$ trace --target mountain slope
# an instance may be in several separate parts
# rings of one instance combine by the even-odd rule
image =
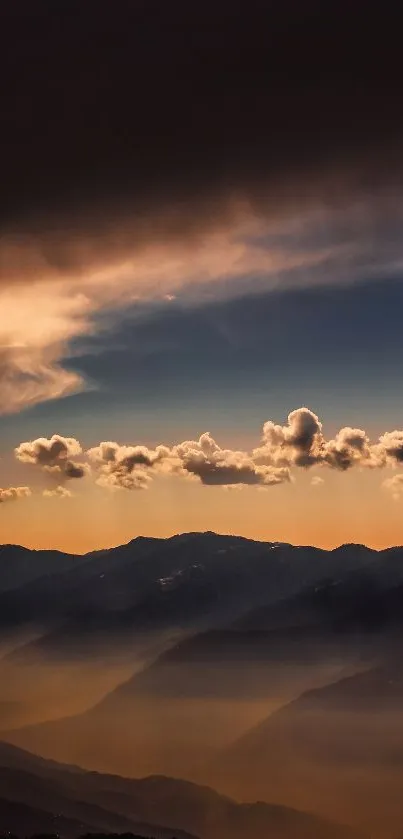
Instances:
[[[56,575],[77,568],[86,562],[86,557],[68,554],[55,550],[32,550],[16,545],[0,545],[0,592],[15,590],[39,578]]]
[[[379,662],[396,661],[403,649],[403,603],[402,564],[384,557],[381,568],[377,559],[335,581],[331,580],[303,588],[298,594],[260,606],[220,628],[196,634],[177,643],[83,714],[10,732],[5,736],[20,745],[59,759],[77,762],[95,769],[133,774],[165,773],[199,779],[200,768],[218,752],[263,717],[309,688],[320,686]]]
[[[78,767],[61,765],[0,742],[0,786],[2,799],[0,803],[0,828],[29,834],[36,831],[57,833],[61,836],[74,837],[84,831],[115,833],[133,833],[140,836],[156,837],[156,839],[169,839],[175,834],[180,839],[192,839],[191,835],[175,827],[167,828],[154,824],[152,818],[148,821],[120,814],[119,808],[105,806],[104,795],[93,793],[85,788],[86,773]],[[23,817],[22,821],[18,821],[19,808]]]
[[[57,835],[64,839],[74,839],[82,833],[92,830],[92,826],[66,818],[58,813],[58,815],[29,806],[20,802],[12,801],[0,797],[0,829],[2,835],[30,836],[44,834]]]
[[[340,817],[341,812],[349,822],[363,825],[375,835],[392,835],[400,832],[403,821],[403,806],[401,796],[401,781],[403,773],[403,677],[400,665],[373,668],[322,688],[309,691],[269,717],[225,751],[215,765],[213,775],[221,789],[236,795],[263,798],[270,796],[272,800],[307,809],[312,809],[330,818]]]
[[[322,662],[317,655],[313,662],[280,662],[274,649],[275,638],[249,633],[237,633],[230,630],[217,630],[187,639],[161,655],[156,661],[122,684],[84,713],[3,732],[3,739],[55,759],[81,764],[96,770],[136,775],[160,773],[197,778],[200,768],[225,746],[264,716],[269,708],[276,708],[312,685],[321,685],[343,674],[349,666],[358,666],[354,656],[326,662],[326,649],[322,649]]]
[[[48,807],[56,808],[60,818],[71,820],[58,832],[69,837],[76,826],[70,814],[75,813],[77,818],[86,817],[104,824],[103,831],[113,821],[145,835],[168,839],[169,833],[183,839],[194,833],[203,839],[259,839],[263,836],[274,839],[365,839],[360,833],[310,814],[284,807],[266,804],[238,804],[208,788],[178,780],[157,776],[136,780],[85,772],[45,761],[20,750],[0,744],[0,782],[4,787],[4,779],[8,779],[8,793],[10,801],[21,802],[22,811],[27,808],[23,795],[47,797]],[[176,827],[164,829],[155,826],[155,822]],[[30,773],[26,773],[26,765],[31,769]],[[36,765],[37,775],[32,771]]]

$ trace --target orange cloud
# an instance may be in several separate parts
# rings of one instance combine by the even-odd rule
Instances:
[[[64,499],[72,497],[72,492],[65,487],[60,485],[53,490],[45,489],[42,494],[44,497],[51,498],[59,498]]]
[[[0,504],[10,501],[14,501],[22,499],[30,496],[31,492],[30,488],[26,486],[21,486],[17,487],[0,488]]]

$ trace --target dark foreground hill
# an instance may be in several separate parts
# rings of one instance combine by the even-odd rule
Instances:
[[[188,839],[191,835],[206,839],[333,839],[364,839],[364,834],[317,816],[290,808],[262,803],[250,804],[239,804],[209,788],[174,779],[156,776],[137,780],[86,772],[41,759],[6,744],[0,744],[0,783],[3,795],[0,813],[0,832],[8,831],[26,834],[33,832],[56,832],[62,837],[68,839],[86,830],[130,832],[159,839],[175,836],[179,839]]]
[[[0,836],[10,837],[10,834],[25,837],[32,835],[49,834],[74,839],[85,829],[84,825],[69,818],[26,805],[19,801],[7,800],[0,796]]]
[[[150,837],[146,837],[131,833],[116,833],[89,832],[79,835],[77,833],[75,839],[150,839]],[[8,831],[6,832],[0,832],[0,839],[59,839],[60,834],[43,831],[38,831],[31,835],[27,834],[20,836],[14,833]],[[10,806],[10,813],[14,809]],[[176,839],[176,837],[172,837],[172,839]]]

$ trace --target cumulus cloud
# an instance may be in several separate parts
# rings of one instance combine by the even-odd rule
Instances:
[[[89,449],[87,454],[99,473],[97,484],[114,489],[122,488],[129,489],[146,489],[150,481],[150,477],[147,470],[154,467],[169,455],[169,449],[163,446],[159,446],[155,450],[151,450],[144,446],[130,446],[120,445],[115,442],[102,442],[99,446]]]
[[[287,466],[293,465],[298,466],[311,466],[319,462],[323,445],[322,425],[317,416],[310,409],[303,407],[290,413],[285,426],[276,425],[273,421],[268,421],[263,425],[262,446],[254,451],[254,457],[257,462],[272,462]]]
[[[0,488],[0,504],[10,501],[14,501],[22,499],[30,496],[31,492],[30,488],[26,486],[19,486],[21,487],[16,487]]]
[[[322,477],[318,476],[313,476],[311,480],[311,485],[314,487],[318,487],[323,485],[324,484],[324,480]]]
[[[38,465],[45,467],[54,467],[67,460],[69,457],[81,454],[82,450],[80,443],[74,438],[67,438],[56,434],[49,438],[39,438],[33,441],[21,443],[15,450],[16,457],[22,462]]]
[[[380,437],[379,441],[382,448],[388,458],[399,463],[403,462],[403,430],[395,430],[390,432],[387,432]]]
[[[51,498],[59,498],[63,499],[72,497],[72,492],[63,486],[59,485],[54,490],[45,489],[42,493],[44,497]]]
[[[371,444],[369,438],[365,432],[361,429],[346,427],[339,431],[334,439],[325,444],[324,449],[324,461],[332,467],[344,471],[350,468],[356,464],[371,467],[379,467],[385,465],[386,452],[382,444]]]
[[[403,444],[403,433],[396,431],[382,435],[377,442],[372,444],[364,429],[344,427],[338,431],[334,438],[329,440],[325,439],[321,422],[316,414],[305,406],[290,413],[285,426],[276,425],[271,421],[266,422],[263,427],[262,445],[253,451],[253,458],[260,463],[275,463],[283,465],[309,468],[316,465],[325,465],[343,472],[355,466],[362,466],[376,468],[398,461],[400,456],[399,441],[399,433]]]
[[[103,442],[97,447],[89,450],[87,454],[100,474],[97,483],[112,488],[141,489],[147,488],[152,473],[167,474],[197,479],[203,484],[212,486],[249,485],[263,485],[268,486],[289,480],[289,470],[282,467],[259,465],[246,452],[221,449],[208,432],[203,434],[198,440],[184,442],[171,448],[161,445],[152,450],[142,446],[124,446],[111,442]]]
[[[257,464],[249,454],[245,452],[226,449],[221,449],[209,433],[205,433],[196,441],[186,441],[175,447],[172,451],[173,456],[179,461],[184,472],[196,476],[204,485],[228,485],[237,484],[270,486],[290,480],[289,469],[282,467],[278,467],[273,465]]]
[[[377,469],[396,466],[402,462],[403,429],[385,433],[372,442],[364,429],[347,426],[340,429],[332,439],[326,439],[320,418],[306,406],[291,411],[284,426],[270,420],[264,423],[259,446],[249,451],[221,447],[208,431],[195,440],[187,440],[173,446],[159,444],[152,448],[138,444],[129,445],[111,441],[104,441],[84,452],[78,440],[55,435],[20,444],[15,450],[16,458],[23,463],[35,465],[59,481],[83,477],[93,469],[98,485],[111,489],[143,490],[148,488],[153,477],[166,475],[197,481],[206,486],[236,487],[253,486],[261,489],[291,481],[293,472],[318,466],[343,472],[356,468]],[[396,489],[401,481],[399,475],[384,484],[387,488]],[[311,482],[313,486],[319,486],[324,480],[316,475]],[[78,463],[74,458],[80,455],[87,459]]]
[[[39,438],[35,440],[21,443],[15,450],[15,456],[20,462],[41,468],[45,472],[58,478],[71,479],[78,479],[84,477],[89,471],[88,464],[74,461],[70,458],[82,455],[82,448],[79,442],[74,438],[68,438],[55,434],[50,438]]]

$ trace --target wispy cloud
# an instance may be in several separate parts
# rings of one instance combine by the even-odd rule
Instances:
[[[131,302],[169,300],[179,296],[185,302],[199,304],[214,297],[228,297],[240,294],[325,284],[351,283],[364,277],[393,274],[403,265],[403,252],[397,232],[396,218],[403,218],[403,200],[379,196],[374,203],[357,202],[342,208],[311,207],[298,214],[291,210],[278,216],[258,216],[244,203],[239,204],[213,227],[200,230],[182,238],[165,236],[164,226],[153,240],[142,242],[128,230],[106,229],[104,237],[87,241],[84,233],[72,238],[65,234],[55,241],[46,238],[21,237],[17,245],[4,236],[0,248],[0,413],[12,413],[50,399],[57,399],[85,388],[86,384],[80,374],[66,366],[64,361],[74,340],[91,334],[100,327],[99,313],[124,313]],[[394,228],[388,230],[385,222],[394,214]]]

